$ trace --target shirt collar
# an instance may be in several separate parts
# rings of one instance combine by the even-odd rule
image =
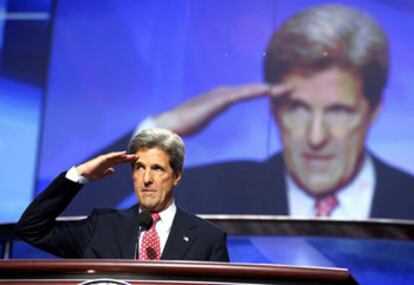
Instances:
[[[169,207],[159,213],[160,215],[160,220],[162,223],[165,230],[169,230],[171,228],[177,209],[174,199]]]
[[[358,219],[359,218],[369,218],[370,212],[371,210],[376,180],[375,175],[375,170],[374,165],[372,159],[369,155],[365,155],[365,158],[362,166],[359,172],[353,181],[343,188],[338,191],[337,196],[341,209],[346,216],[349,217]]]
[[[171,204],[165,209],[163,211],[159,212],[160,218],[159,222],[157,224],[159,223],[162,224],[162,228],[166,230],[167,231],[171,228],[177,209],[174,199]],[[141,207],[140,209],[139,207],[139,214],[142,210]]]

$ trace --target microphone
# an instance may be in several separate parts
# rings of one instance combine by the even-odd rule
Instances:
[[[137,259],[138,259],[139,244],[139,239],[142,232],[147,230],[151,228],[153,222],[150,214],[148,211],[141,211],[138,216],[138,230],[136,243],[135,250],[135,254],[134,258]]]
[[[147,211],[141,211],[138,216],[138,224],[141,231],[146,230],[148,230],[152,225],[152,219],[150,213]]]

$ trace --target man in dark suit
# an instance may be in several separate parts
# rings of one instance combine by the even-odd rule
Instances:
[[[184,211],[175,204],[173,189],[181,180],[184,158],[184,144],[180,137],[168,130],[152,128],[144,130],[134,137],[129,146],[128,152],[115,152],[99,156],[73,168],[57,177],[45,191],[38,196],[26,210],[16,227],[17,234],[31,244],[56,255],[67,258],[107,258],[148,259],[228,261],[228,256],[225,232],[204,220]],[[63,211],[87,181],[101,179],[114,173],[114,165],[123,163],[132,163],[132,179],[139,204],[127,210],[103,209],[94,210],[87,219],[76,221],[56,221],[56,217]],[[147,231],[139,230],[138,216],[145,211],[151,213],[152,225]]]

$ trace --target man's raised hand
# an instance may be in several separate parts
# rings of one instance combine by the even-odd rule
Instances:
[[[136,161],[136,154],[129,154],[125,151],[120,151],[118,152],[113,152],[101,155],[98,156],[84,163],[77,166],[76,167],[78,174],[84,177],[89,180],[96,180],[101,179],[110,175],[115,172],[114,166],[118,164],[125,163],[131,163]]]
[[[230,106],[239,102],[267,96],[271,98],[277,98],[285,95],[292,90],[292,86],[281,84],[277,85],[261,84],[247,84],[234,87],[220,87],[207,92],[171,110],[154,117],[155,122],[158,127],[166,128],[171,130],[182,136],[192,135],[200,131],[211,121],[218,115]]]

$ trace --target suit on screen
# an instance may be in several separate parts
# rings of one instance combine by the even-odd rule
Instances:
[[[196,210],[201,213],[243,214],[288,215],[288,202],[284,174],[286,170],[280,153],[263,162],[243,161],[236,161],[209,165],[186,169],[185,174],[176,192],[176,199],[182,205],[186,206],[190,211]],[[414,177],[406,173],[388,165],[371,154],[374,164],[376,180],[370,218],[409,219],[414,219],[414,208],[412,204],[414,197]],[[220,199],[209,199],[209,197],[220,197]]]

